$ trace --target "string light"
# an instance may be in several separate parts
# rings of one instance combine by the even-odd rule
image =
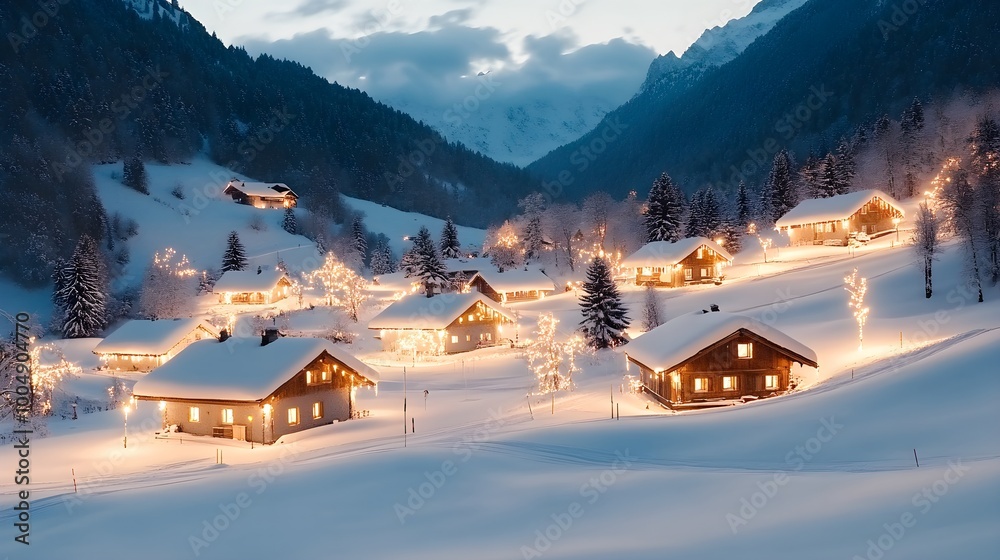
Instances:
[[[858,270],[856,267],[852,273],[844,278],[845,288],[851,295],[848,306],[852,311],[854,317],[858,324],[859,352],[863,350],[863,329],[869,313],[869,308],[864,306],[864,301],[867,290],[867,278],[858,278]]]

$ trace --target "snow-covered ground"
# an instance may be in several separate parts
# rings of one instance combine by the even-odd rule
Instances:
[[[766,265],[759,250],[742,252],[724,284],[659,292],[668,318],[717,304],[725,311],[747,313],[795,337],[818,352],[820,369],[802,369],[804,391],[725,409],[672,413],[623,387],[624,357],[611,351],[584,360],[574,391],[551,398],[531,395],[535,382],[519,350],[491,349],[414,364],[380,352],[364,325],[380,306],[364,311],[353,352],[378,367],[383,380],[378,389],[359,392],[359,405],[370,417],[302,432],[265,448],[211,438],[153,439],[160,420],[155,404],[143,403],[128,419],[128,448],[123,450],[124,418],[119,411],[84,414],[77,420],[50,420],[50,436],[31,440],[31,547],[13,542],[17,486],[0,485],[0,520],[10,529],[0,544],[0,555],[18,558],[102,557],[197,558],[269,557],[545,558],[996,558],[1000,552],[1000,441],[994,432],[999,420],[1000,288],[990,287],[982,305],[960,283],[961,250],[952,243],[935,267],[935,298],[924,300],[922,277],[910,250],[882,237],[856,252],[826,247],[770,249]],[[580,319],[573,292],[512,306],[520,314],[520,336],[529,336],[538,313],[553,312],[566,336]],[[870,314],[861,352],[842,280],[855,266],[869,281]],[[299,334],[324,331],[335,318],[327,309],[303,310],[285,300],[287,328]],[[69,390],[99,392],[102,379],[89,373],[71,381]],[[628,286],[622,290],[637,323],[643,290]],[[70,344],[66,357],[82,360],[91,341]],[[276,247],[291,243],[272,229],[260,239]],[[12,471],[17,452],[8,444],[0,452]],[[417,432],[404,439],[401,423],[412,421]],[[611,398],[620,408],[621,420],[610,420]],[[201,313],[220,312],[209,302],[203,302]],[[403,416],[404,380],[409,413]],[[176,244],[190,235],[178,230]]]

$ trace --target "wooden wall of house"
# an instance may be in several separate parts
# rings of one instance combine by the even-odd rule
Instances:
[[[728,261],[710,248],[704,247],[700,259],[697,250],[678,262],[679,266],[670,266],[652,267],[651,274],[646,276],[644,268],[635,268],[635,281],[637,285],[651,284],[661,287],[678,287],[687,284],[692,284],[712,282],[717,276],[716,266],[721,263],[724,267]],[[686,278],[685,269],[691,270],[691,279]]]
[[[161,357],[155,356],[142,356],[128,355],[106,354],[102,356],[102,360],[107,368],[125,373],[143,373],[148,372],[162,364]]]
[[[482,277],[476,276],[471,283],[472,289],[497,302],[502,302],[502,294],[493,289]]]
[[[899,212],[880,198],[876,197],[850,217],[846,229],[841,220],[817,224],[809,224],[792,227],[789,233],[790,242],[795,245],[806,244],[821,244],[826,241],[839,241],[846,247],[852,232],[863,232],[871,234],[893,230],[897,226],[892,222],[895,217],[903,217]]]

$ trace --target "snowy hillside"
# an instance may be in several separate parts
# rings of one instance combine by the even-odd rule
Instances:
[[[412,244],[403,238],[416,236],[421,226],[425,226],[435,238],[439,236],[445,224],[443,220],[412,212],[404,212],[385,205],[344,196],[343,200],[349,208],[364,214],[366,228],[375,233],[382,233],[389,238],[391,247],[397,258],[410,248]],[[459,240],[463,248],[468,248],[475,251],[481,251],[485,240],[485,230],[461,226],[457,226]]]
[[[379,391],[360,391],[358,404],[370,417],[308,430],[263,447],[215,438],[153,439],[161,420],[155,403],[143,403],[128,419],[129,448],[122,449],[123,417],[114,411],[49,422],[50,437],[32,440],[32,545],[22,550],[5,539],[0,552],[19,558],[63,558],[100,546],[103,557],[202,558],[285,555],[326,557],[334,546],[338,556],[376,558],[823,558],[992,559],[1000,549],[995,498],[1000,472],[1000,446],[992,430],[1000,420],[1000,383],[991,366],[1000,360],[1000,288],[990,287],[984,304],[976,304],[960,280],[962,250],[952,242],[935,266],[936,297],[926,301],[911,251],[883,237],[856,253],[831,247],[772,248],[768,264],[754,250],[742,253],[727,283],[661,291],[662,306],[670,318],[719,303],[723,310],[747,314],[796,337],[818,353],[820,370],[802,369],[802,388],[789,395],[721,409],[674,413],[623,387],[624,358],[614,351],[583,359],[573,392],[528,397],[536,383],[519,350],[491,349],[411,365],[379,352],[369,334],[363,334],[351,350],[380,370]],[[554,312],[566,337],[581,316],[573,292],[515,306],[525,336],[539,313]],[[871,312],[861,352],[841,276],[855,266],[869,278]],[[293,331],[321,325],[329,317],[319,308],[297,312],[290,318]],[[14,487],[0,488],[3,522],[13,523]],[[402,438],[404,369],[413,434]],[[644,291],[625,286],[624,298],[636,316]],[[621,420],[610,420],[611,398],[620,409]],[[97,538],[115,527],[114,545]],[[358,329],[378,311],[367,310]]]
[[[772,29],[780,20],[793,11],[805,4],[809,0],[764,0],[755,6],[751,13],[742,18],[732,20],[723,26],[719,26],[706,30],[697,41],[686,50],[680,58],[673,52],[662,55],[653,61],[641,90],[653,89],[660,81],[677,79],[682,72],[687,80],[694,78],[710,68],[720,66],[739,56],[749,45]]]

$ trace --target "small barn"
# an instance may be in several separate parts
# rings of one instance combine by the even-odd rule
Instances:
[[[219,303],[228,304],[269,304],[282,300],[291,294],[292,283],[282,271],[275,269],[263,270],[259,268],[254,270],[238,271],[227,271],[218,279],[213,288],[213,292],[217,294]]]
[[[790,210],[776,222],[776,228],[787,232],[791,243],[795,245],[810,244],[847,246],[852,234],[863,233],[873,236],[884,233],[895,231],[905,214],[899,203],[880,190],[865,190],[826,198],[805,200]]]
[[[210,326],[196,319],[177,319],[136,320],[127,321],[101,341],[92,352],[99,356],[107,368],[125,372],[147,372],[162,365],[195,341],[218,337],[218,333]]]
[[[531,269],[524,270],[520,269],[509,270],[502,273],[490,269],[480,271],[473,275],[467,283],[471,288],[500,303],[508,303],[537,300],[551,294],[555,291],[555,284],[549,277],[539,270]]]
[[[673,242],[660,241],[648,243],[622,261],[620,267],[638,286],[650,284],[661,287],[678,287],[691,284],[704,283],[720,283],[724,277],[724,269],[732,264],[734,258],[721,245],[709,239],[701,237],[692,237]]]
[[[368,327],[382,343],[383,351],[433,355],[460,353],[498,344],[503,339],[512,337],[513,333],[509,327],[505,334],[505,328],[515,323],[514,317],[496,302],[480,293],[456,293],[452,292],[429,297],[419,295],[411,295],[394,302],[370,321]]]
[[[657,400],[669,407],[698,403],[727,402],[747,397],[761,398],[779,394],[789,389],[792,364],[818,368],[818,360],[814,351],[786,334],[750,317],[733,313],[700,311],[680,316],[644,334],[623,347],[628,363],[638,367],[643,387]]]
[[[133,394],[137,399],[158,402],[165,426],[175,425],[182,433],[273,443],[281,436],[355,417],[357,388],[375,386],[379,378],[377,372],[338,346],[324,339],[306,338],[279,338],[273,329],[260,338],[229,338],[225,342],[203,341],[193,343],[170,362],[149,374],[134,385]]]
[[[229,182],[224,190],[224,194],[229,196],[238,203],[252,206],[263,209],[290,208],[296,207],[298,196],[287,185],[280,183],[247,182],[233,180]]]

